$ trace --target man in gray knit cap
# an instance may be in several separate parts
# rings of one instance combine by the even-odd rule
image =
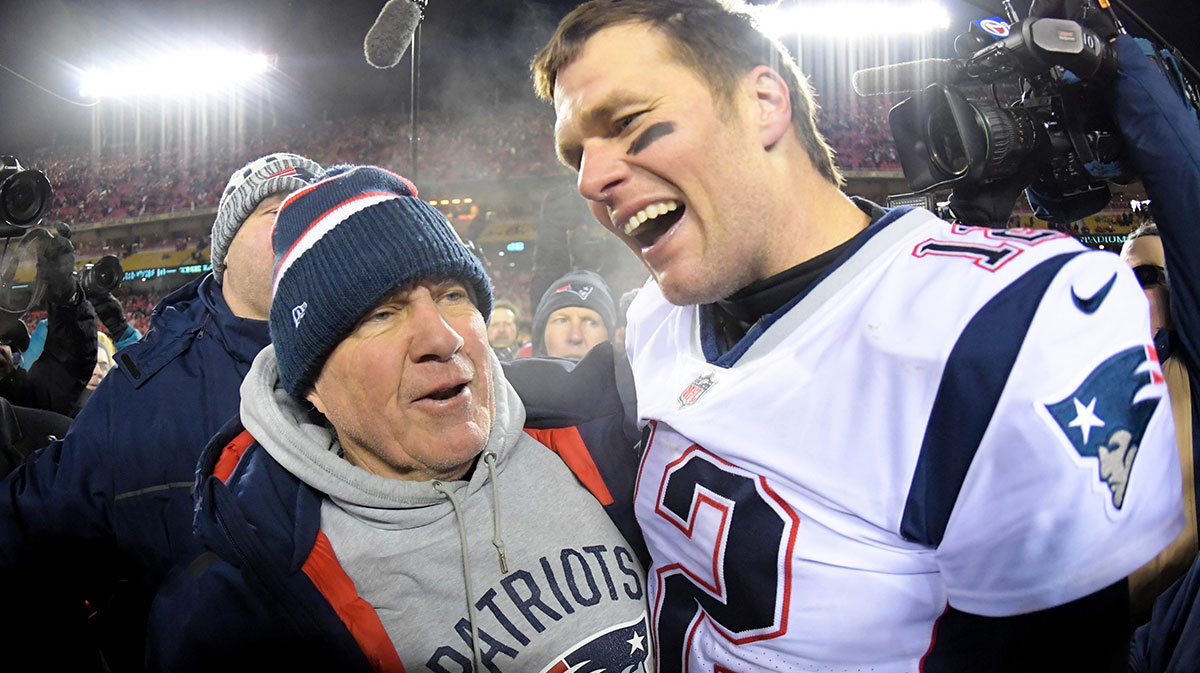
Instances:
[[[260,320],[267,320],[271,296],[271,229],[280,204],[290,192],[312,182],[321,172],[321,166],[299,155],[280,153],[257,159],[233,174],[222,195],[211,237],[211,259],[214,278],[235,315]]]
[[[64,637],[53,625],[76,613],[86,598],[96,611],[88,621],[112,670],[142,670],[146,613],[167,573],[191,562],[201,552],[191,533],[192,505],[190,490],[197,459],[208,439],[238,411],[238,389],[255,355],[269,343],[268,319],[273,255],[269,232],[282,197],[316,180],[324,171],[316,162],[293,154],[277,153],[255,160],[233,174],[220,200],[212,237],[213,270],[165,297],[152,314],[152,327],[143,340],[118,352],[115,366],[84,407],[66,436],[0,482],[0,583],[11,596],[27,586],[32,595],[16,597],[9,606],[28,611],[30,630],[11,642]],[[54,659],[73,655],[60,647],[20,649],[37,653],[39,669],[81,669],[87,662]],[[62,604],[56,604],[47,594],[61,590]]]

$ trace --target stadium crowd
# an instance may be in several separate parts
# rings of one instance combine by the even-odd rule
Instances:
[[[220,196],[215,185],[239,164],[241,157],[262,154],[278,147],[329,162],[345,156],[409,174],[408,118],[392,113],[327,120],[269,130],[234,147],[218,140],[193,149],[108,146],[95,150],[77,147],[48,148],[30,153],[28,164],[46,172],[56,190],[53,217],[83,228],[110,221],[215,207]],[[422,182],[428,184],[564,175],[566,170],[556,161],[549,129],[554,126],[551,112],[543,106],[512,106],[495,110],[445,111],[420,122]],[[899,163],[886,120],[887,104],[874,98],[831,102],[821,116],[822,128],[836,150],[843,170],[899,171]]]

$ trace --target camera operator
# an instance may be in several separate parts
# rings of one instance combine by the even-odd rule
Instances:
[[[1196,407],[1191,401],[1200,398],[1196,367],[1200,359],[1200,263],[1195,254],[1200,248],[1200,229],[1194,221],[1200,209],[1200,126],[1169,81],[1131,38],[1120,34],[1113,41],[1118,57],[1117,75],[1109,88],[1111,107],[1122,134],[1129,159],[1152,201],[1157,231],[1132,237],[1122,254],[1132,265],[1163,265],[1169,275],[1168,311],[1159,313],[1165,320],[1155,339],[1171,391],[1181,455],[1185,463],[1194,461],[1200,423],[1196,423]],[[1200,654],[1200,566],[1193,560],[1187,573],[1162,594],[1155,603],[1150,622],[1135,633],[1130,659],[1131,672],[1193,671]],[[1165,582],[1179,573],[1196,554],[1195,514],[1189,511],[1189,529],[1165,552],[1171,557],[1156,559],[1158,577],[1145,578],[1148,582]],[[1072,19],[1080,20],[1107,39],[1118,32],[1101,12],[1077,10]],[[1139,277],[1148,292],[1166,288],[1166,277],[1156,279]],[[1062,2],[1041,3],[1042,12],[1064,17]],[[1185,471],[1184,493],[1195,491],[1194,480],[1187,480]],[[1161,244],[1155,255],[1145,239]],[[1174,385],[1173,372],[1186,380]],[[1159,589],[1159,584],[1147,584],[1147,590]],[[1194,509],[1195,497],[1185,499]],[[1133,590],[1138,577],[1130,578]]]
[[[79,286],[107,332],[114,352],[140,340],[143,334],[126,321],[122,305],[113,294],[120,283],[123,273],[119,260],[114,256],[106,256],[96,263],[87,265],[79,275]],[[29,337],[30,347],[25,351],[21,366],[28,370],[39,359],[44,348],[48,321],[40,320]]]
[[[38,247],[37,272],[39,280],[45,287],[44,297],[48,313],[46,343],[42,354],[28,371],[12,365],[11,351],[0,365],[0,396],[12,404],[50,411],[61,414],[70,414],[90,378],[96,363],[97,328],[93,308],[77,284],[74,274],[74,252],[66,231],[41,240]]]

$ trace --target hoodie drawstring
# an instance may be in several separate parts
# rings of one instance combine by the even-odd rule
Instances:
[[[477,613],[472,598],[474,594],[469,563],[469,554],[466,531],[459,501],[453,493],[445,489],[444,484],[436,480],[431,484],[435,490],[448,498],[454,508],[459,531],[468,611],[472,640],[472,646],[475,670],[484,671],[478,641]]]
[[[492,452],[488,452],[483,455],[483,460],[489,471],[493,500],[494,524],[493,546],[496,548],[502,574],[507,574],[508,570],[507,566],[503,541],[501,535],[501,520],[497,481],[497,475],[495,467],[496,455]]]
[[[470,566],[466,529],[460,503],[455,494],[446,488],[443,482],[435,480],[431,483],[434,490],[446,497],[450,502],[454,510],[459,532],[463,571],[471,636],[475,671],[485,671],[480,652],[476,608],[472,599],[474,595]],[[496,457],[492,451],[484,454],[483,460],[488,469],[492,490],[494,521],[494,530],[493,545],[496,547],[502,573],[508,573],[501,530],[498,494],[496,482],[497,475],[495,467]]]

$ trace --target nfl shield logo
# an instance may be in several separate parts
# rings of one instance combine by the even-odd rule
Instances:
[[[703,394],[716,382],[714,375],[710,373],[699,376],[688,385],[679,396],[680,408],[691,405],[698,401]]]

